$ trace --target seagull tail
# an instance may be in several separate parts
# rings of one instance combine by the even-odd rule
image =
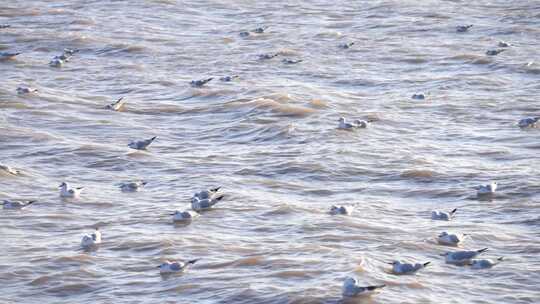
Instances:
[[[224,197],[224,195],[220,195],[220,196],[215,198],[216,202],[222,200]]]
[[[497,260],[499,261],[503,261],[504,259],[504,257],[498,257]]]
[[[33,201],[30,201],[25,205],[28,206],[36,202],[35,200],[31,200]]]
[[[155,136],[151,138],[151,141],[153,141],[158,137],[156,136]]]
[[[379,285],[367,286],[366,289],[371,291],[372,290],[380,289],[381,288],[386,287],[386,286],[384,283],[383,285]]]
[[[212,192],[216,192],[220,190],[221,188],[221,186],[219,186],[215,188],[211,188],[210,191]]]
[[[432,262],[429,261],[425,263],[423,263],[424,268],[425,267],[427,266]]]
[[[459,209],[456,208],[451,211],[450,212],[451,216],[452,215]]]
[[[482,253],[488,250],[488,248],[484,248],[476,251],[479,253]]]
[[[194,260],[190,260],[186,263],[190,264],[194,264],[201,259],[192,259]]]

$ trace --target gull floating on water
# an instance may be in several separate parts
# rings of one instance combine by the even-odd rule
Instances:
[[[126,101],[122,100],[124,99],[124,97],[120,97],[119,99],[112,103],[105,106],[105,109],[109,109],[114,111],[118,111],[125,105]]]
[[[58,58],[54,58],[49,62],[49,66],[54,67],[60,67],[64,65],[65,61]]]
[[[160,269],[160,273],[165,274],[172,273],[176,273],[183,272],[188,269],[191,265],[195,264],[199,259],[193,259],[195,260],[190,260],[186,262],[173,262],[167,261],[158,266],[156,266]]]
[[[498,43],[498,47],[504,47],[504,48],[512,46],[512,44],[502,41],[499,41]]]
[[[189,221],[200,216],[200,214],[194,211],[188,210],[186,211],[174,211],[176,212],[170,214],[173,218],[173,222],[180,222]]]
[[[352,47],[355,43],[356,42],[350,42],[348,43],[343,43],[338,45],[339,48],[344,49],[348,49]]]
[[[20,171],[13,168],[9,166],[4,164],[0,164],[0,170],[3,170],[13,175],[17,175],[21,172]]]
[[[6,24],[0,24],[0,29],[10,28],[11,26],[12,25]]]
[[[284,58],[282,61],[282,63],[287,64],[295,64],[299,63],[303,61],[302,59],[294,59]]]
[[[463,241],[466,236],[468,236],[467,234],[451,233],[445,232],[441,232],[443,233],[439,234],[437,240],[439,244],[449,246],[457,246]]]
[[[4,200],[2,204],[3,205],[3,209],[16,209],[18,210],[23,209],[27,207],[36,202],[37,201],[30,201],[8,200]]]
[[[213,198],[221,188],[220,185],[219,187],[211,188],[207,190],[203,190],[199,192],[195,193],[193,197],[198,199],[201,200],[206,199]]]
[[[449,212],[436,211],[438,210],[436,210],[431,212],[431,219],[434,220],[438,220],[447,221],[451,220],[454,214],[457,210],[457,208],[456,208]]]
[[[224,195],[219,195],[221,196],[212,196],[211,198],[201,199],[195,196],[191,198],[191,206],[193,210],[197,211],[206,210],[210,209],[221,200],[223,199]]]
[[[261,34],[265,32],[265,30],[269,28],[269,26],[261,26],[263,27],[259,27],[253,30],[254,33]]]
[[[196,80],[192,80],[190,83],[191,86],[194,87],[201,87],[203,86],[212,80],[214,79],[212,78],[206,78],[208,79]]]
[[[83,190],[84,190],[84,187],[73,188],[69,186],[66,182],[61,182],[63,183],[59,186],[60,190],[60,195],[61,197],[72,198],[78,198]]]
[[[352,123],[347,122],[345,118],[344,117],[340,117],[338,121],[339,123],[338,125],[338,129],[349,130],[357,128],[367,128],[368,124],[372,121],[366,120],[356,120]]]
[[[12,59],[17,56],[21,54],[22,53],[17,52],[17,53],[4,52],[0,52],[0,60],[7,60]]]
[[[330,214],[333,215],[351,215],[354,210],[354,207],[350,206],[340,206],[332,205],[330,209]]]
[[[227,82],[229,82],[235,79],[239,78],[239,76],[237,75],[234,75],[230,76],[225,76],[220,78],[220,81]]]
[[[258,55],[259,60],[266,60],[271,59],[278,56],[280,54],[276,53],[268,53],[266,54],[262,54]]]
[[[138,150],[146,150],[146,148],[158,137],[156,136],[146,140],[134,141],[128,144],[128,147]]]
[[[466,265],[471,263],[471,260],[480,254],[488,250],[488,248],[484,248],[479,250],[473,251],[465,251],[447,252],[441,255],[446,257],[445,258],[446,263],[451,264],[457,265],[461,266]]]
[[[490,50],[486,51],[486,55],[491,56],[495,56],[507,50],[503,49],[493,49],[495,50]]]
[[[411,98],[417,100],[424,100],[425,98],[425,94],[421,93],[417,93],[413,94]]]
[[[427,266],[432,262],[420,263],[415,263],[415,264],[398,261],[394,261],[390,263],[387,264],[393,265],[392,266],[392,272],[395,274],[413,274],[417,272],[419,270]]]
[[[347,277],[344,282],[342,292],[343,297],[369,296],[374,294],[378,292],[382,288],[387,285],[359,286],[357,280],[351,277]]]
[[[148,183],[144,181],[135,181],[137,182],[132,182],[124,183],[120,184],[120,187],[121,191],[126,192],[137,192],[141,190],[141,189]]]
[[[38,89],[29,87],[17,87],[16,92],[20,95],[26,94],[33,93],[38,91]]]
[[[460,25],[456,27],[456,31],[459,32],[466,32],[472,27],[473,27],[472,23],[471,25]]]
[[[487,269],[491,268],[496,265],[500,263],[503,259],[503,257],[499,257],[496,261],[489,259],[475,259],[471,260],[469,265],[470,265],[472,269]]]
[[[491,182],[490,184],[486,185],[482,185],[477,187],[477,196],[482,196],[493,195],[495,192],[498,186],[497,182]]]
[[[518,122],[518,126],[523,129],[524,128],[535,128],[540,120],[540,117],[529,117],[531,118],[526,118],[522,119]]]
[[[81,245],[84,249],[88,249],[92,248],[101,243],[101,233],[97,227],[93,234],[88,235],[84,235],[81,241]]]

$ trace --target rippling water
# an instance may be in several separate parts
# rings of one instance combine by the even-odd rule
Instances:
[[[92,1],[16,1],[0,3],[0,22],[13,25],[0,31],[0,50],[23,52],[14,60],[0,62],[0,161],[22,170],[21,176],[0,173],[0,198],[38,199],[38,203],[23,211],[1,210],[0,303],[340,303],[341,285],[346,276],[356,275],[362,283],[388,284],[384,291],[368,303],[540,303],[540,249],[540,130],[521,130],[514,125],[518,119],[539,114],[539,75],[540,7],[536,1],[409,1],[315,1],[303,2],[257,1]],[[445,265],[440,254],[449,249],[436,244],[434,237],[444,229],[473,234],[462,247],[469,249],[490,248],[485,257],[504,256],[507,260],[489,271]],[[221,184],[227,199],[188,226],[171,225],[169,211],[186,208],[194,191]],[[414,277],[389,275],[386,262],[398,258],[433,263]],[[163,278],[155,268],[165,259],[188,259],[203,258],[185,275]],[[98,250],[87,253],[79,249],[80,238],[96,225],[102,227],[104,242]],[[339,116],[376,119],[371,128],[350,132],[335,130]],[[87,188],[78,202],[60,201],[56,188],[63,180]],[[497,180],[501,189],[492,201],[476,201],[474,186]],[[81,49],[61,70],[47,66],[48,61],[66,47]],[[450,210],[458,207],[457,219],[451,222],[433,222],[428,217],[432,209]],[[120,193],[118,182],[145,179],[149,185],[140,193]],[[334,203],[358,205],[352,217],[329,216],[326,211]],[[127,142],[158,135],[148,152],[128,151]],[[123,112],[103,111],[103,106],[124,95],[128,105]],[[515,45],[494,58],[484,54],[502,39]],[[270,26],[265,34],[241,38],[238,33],[263,25]],[[204,88],[190,88],[189,81],[213,76],[217,78]],[[20,85],[35,86],[40,92],[30,95],[16,95],[15,88]],[[259,62],[257,54],[279,52],[278,58]],[[468,33],[455,33],[455,25],[475,24]],[[304,59],[301,64],[287,65],[280,62],[283,57]],[[237,74],[241,78],[229,83],[217,81],[218,77]],[[415,92],[430,93],[424,102],[409,98]],[[338,49],[339,43],[356,41],[352,49]]]

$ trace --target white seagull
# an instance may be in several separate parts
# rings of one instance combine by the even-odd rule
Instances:
[[[469,265],[470,265],[472,269],[487,269],[491,268],[496,265],[500,263],[503,259],[503,257],[499,257],[496,261],[489,259],[475,259],[471,260]]]
[[[9,166],[4,164],[0,164],[0,170],[3,170],[13,175],[17,175],[21,172],[20,171],[13,168]]]
[[[30,87],[17,87],[16,91],[18,95],[19,94],[22,95],[22,94],[26,94],[33,93],[38,91],[38,89]]]
[[[120,184],[120,187],[121,191],[126,192],[137,192],[141,190],[141,189],[148,183],[144,181],[135,181],[137,182],[132,182],[124,183]]]
[[[468,234],[451,233],[445,232],[441,232],[443,233],[439,234],[437,240],[439,244],[449,246],[458,246],[464,239]]]
[[[173,222],[180,222],[189,221],[200,216],[197,212],[189,210],[181,212],[182,211],[174,211],[176,212],[170,214],[173,218]]]
[[[208,199],[214,197],[221,188],[221,186],[213,188],[211,188],[207,190],[203,190],[199,192],[195,193],[193,197],[195,197],[199,199],[199,200]]]
[[[540,117],[529,117],[531,118],[526,118],[522,119],[518,122],[518,126],[523,129],[524,128],[535,128],[537,125],[538,121],[540,121]]]
[[[30,201],[8,200],[4,200],[2,204],[3,205],[3,209],[16,209],[18,210],[23,209],[27,207],[36,202],[37,201]]]
[[[392,265],[392,272],[395,274],[412,274],[416,273],[420,269],[424,268],[432,262],[420,263],[415,263],[415,264],[398,261],[394,261],[388,264]]]
[[[120,98],[114,102],[105,106],[105,109],[113,110],[114,111],[118,111],[123,108],[124,104],[125,106],[126,101],[122,100],[125,98],[123,97]]]
[[[502,41],[499,41],[498,43],[498,47],[508,47],[512,46],[512,44]]]
[[[198,211],[210,209],[222,199],[223,199],[224,195],[220,195],[222,196],[214,196],[210,198],[204,199],[200,199],[194,196],[191,200],[191,206],[193,210]]]
[[[73,188],[69,186],[66,182],[61,182],[63,183],[59,186],[60,190],[60,195],[61,197],[72,198],[78,198],[83,190],[85,188],[83,187]]]
[[[195,264],[199,259],[193,259],[195,260],[190,260],[186,262],[173,262],[167,261],[158,266],[156,266],[160,269],[160,273],[163,274],[176,273],[183,272],[188,269],[191,265]]]
[[[490,184],[486,185],[482,185],[477,187],[477,196],[481,196],[492,195],[494,194],[498,186],[497,182],[491,182]]]
[[[348,49],[352,47],[355,43],[356,42],[350,42],[348,43],[342,43],[338,45],[339,48],[344,49]]]
[[[81,241],[81,245],[84,249],[88,249],[92,248],[101,243],[101,233],[97,227],[93,234],[88,235],[84,235]]]
[[[454,214],[457,210],[457,208],[456,208],[449,212],[436,211],[438,210],[436,210],[431,212],[431,219],[434,220],[438,220],[447,221],[451,220]]]
[[[350,215],[353,213],[354,209],[354,207],[350,206],[340,206],[332,205],[330,209],[330,214],[333,215]]]
[[[146,148],[158,137],[156,136],[146,140],[134,141],[128,144],[128,147],[138,150],[146,150]]]
[[[446,263],[451,264],[462,266],[465,265],[470,264],[472,259],[473,259],[480,254],[488,250],[488,248],[484,248],[479,250],[473,251],[465,251],[447,252],[441,255],[446,257],[445,258]]]
[[[417,100],[424,100],[425,98],[425,94],[421,93],[417,93],[413,94],[411,98]]]
[[[472,27],[473,27],[472,23],[471,25],[460,25],[456,27],[456,31],[459,32],[466,32]]]
[[[351,277],[347,277],[344,282],[342,292],[343,297],[369,296],[374,294],[378,292],[382,288],[387,285],[359,286],[357,280]]]

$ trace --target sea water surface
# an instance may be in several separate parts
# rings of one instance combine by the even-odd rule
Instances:
[[[540,5],[535,1],[206,1],[147,0],[121,1],[61,1],[29,0],[0,2],[0,23],[12,26],[0,30],[0,51],[21,52],[14,60],[0,62],[0,161],[21,170],[20,176],[0,172],[0,199],[36,199],[35,205],[22,211],[0,210],[0,303],[342,303],[341,286],[345,276],[356,276],[362,284],[387,284],[379,295],[351,303],[540,303],[540,129],[521,130],[515,125],[519,119],[540,114]],[[490,248],[484,258],[505,257],[504,262],[487,271],[446,265],[440,254],[453,249],[436,244],[435,236],[444,230],[471,234],[462,249]],[[224,200],[189,225],[172,225],[170,211],[187,209],[194,191],[222,185]],[[432,261],[430,266],[413,276],[392,276],[386,263],[396,258],[420,262]],[[156,266],[165,260],[183,260],[201,258],[185,275],[161,277]],[[79,239],[98,226],[103,233],[103,243],[96,251],[82,252]],[[376,120],[368,128],[351,132],[336,130],[338,117]],[[80,200],[60,200],[57,187],[63,181],[86,187]],[[477,200],[474,186],[497,180],[500,190],[492,200]],[[65,48],[81,49],[63,68],[50,68],[47,63]],[[140,193],[121,193],[118,183],[142,179],[149,183]],[[431,209],[447,211],[458,208],[454,222],[430,221]],[[127,149],[128,141],[159,136],[146,152]],[[352,217],[328,215],[331,204],[356,205]],[[514,44],[499,56],[485,56],[487,49],[496,49],[499,39]],[[116,113],[102,108],[122,96],[127,102],[125,110]],[[240,37],[238,33],[269,25],[264,34]],[[189,86],[191,79],[215,78],[201,89]],[[16,95],[17,86],[31,86],[40,90],[34,94]],[[475,24],[467,33],[456,33],[456,25]],[[258,54],[279,53],[277,58],[261,61]],[[233,82],[220,82],[219,76],[240,75]],[[412,93],[427,93],[426,100],[411,100]],[[303,59],[299,64],[283,64],[282,58]],[[351,49],[339,49],[339,43],[356,42]]]

